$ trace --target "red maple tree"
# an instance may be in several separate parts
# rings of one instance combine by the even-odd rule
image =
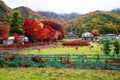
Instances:
[[[22,27],[24,31],[25,37],[26,35],[29,39],[44,40],[50,40],[57,39],[61,39],[64,37],[63,33],[64,35],[63,31],[65,31],[61,29],[63,29],[61,25],[57,23],[49,21],[45,22],[47,21],[42,21],[39,23],[38,23],[34,20],[25,19],[24,21],[24,25],[23,23]]]
[[[3,40],[7,40],[8,38],[9,30],[10,30],[8,26],[7,26],[1,22],[0,23],[0,38]]]
[[[48,25],[52,27],[54,29],[61,32],[62,34],[62,38],[66,37],[65,36],[65,30],[63,26],[59,23],[51,21],[44,21],[46,20],[40,22],[44,24],[44,25]]]
[[[25,36],[26,36],[30,39],[36,39],[37,40],[41,38],[41,34],[40,34],[42,30],[42,29],[38,23],[34,20],[25,19],[23,24],[22,27],[24,31]]]

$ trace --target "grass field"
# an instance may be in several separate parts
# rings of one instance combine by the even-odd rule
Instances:
[[[65,68],[67,69],[59,68],[61,69],[53,68],[35,68],[31,67],[27,68],[20,67],[18,68],[0,68],[0,80],[119,80],[120,78],[120,71],[112,70],[99,70],[97,69],[98,70],[88,69],[79,69]],[[55,47],[41,48],[40,51],[36,49],[20,51],[21,52],[16,52],[19,54],[103,54],[103,51],[101,51],[102,46],[101,44],[91,43],[90,44],[95,47],[91,48],[90,50],[89,47],[86,46],[82,47],[78,47],[78,49],[77,51],[75,47],[64,47],[60,45],[60,46]],[[113,53],[113,50],[110,52]]]
[[[89,70],[79,69],[80,70],[72,69],[64,69],[48,68],[1,68],[0,71],[0,80],[119,80],[120,78],[120,71],[110,70],[91,70],[87,69]]]
[[[72,47],[68,46],[70,47],[60,46],[62,45],[55,47],[41,48],[40,50],[36,49],[28,50],[21,51],[16,53],[21,54],[103,54],[103,51],[100,49],[103,47],[102,44],[90,43],[93,47],[94,45],[94,47],[90,49],[89,46],[78,47],[78,50],[76,50],[76,47]],[[113,50],[110,52],[113,53]]]

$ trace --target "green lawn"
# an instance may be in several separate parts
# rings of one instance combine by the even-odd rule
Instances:
[[[101,51],[102,45],[103,44],[89,43],[95,47],[91,48],[90,50],[88,46],[78,47],[78,49],[77,51],[75,47],[72,47],[68,46],[70,47],[65,47],[61,46],[55,47],[41,48],[39,52],[37,49],[27,50],[21,51],[16,53],[21,54],[103,54],[103,51]],[[110,52],[113,53],[113,51]]]
[[[77,69],[69,68],[71,69],[67,68],[66,69],[60,68],[61,69],[53,68],[31,68],[33,67],[26,68],[22,68],[18,67],[20,68],[0,68],[0,80],[119,80],[120,78],[120,71],[112,70],[100,70],[96,69],[98,70],[86,69]],[[94,46],[93,48],[89,49],[90,48],[85,46],[83,47],[79,47],[77,51],[75,48],[76,47],[65,47],[61,46],[55,47],[41,48],[39,52],[37,49],[30,50],[26,50],[19,52],[16,53],[21,54],[99,54],[97,53],[102,54],[104,53],[101,51],[102,45],[97,44],[93,43],[89,43]],[[113,50],[110,52],[113,53]]]
[[[86,70],[82,69],[75,70],[77,69],[64,69],[48,68],[1,68],[0,71],[0,80],[119,80],[120,78],[120,71],[110,70],[88,70],[90,69]]]

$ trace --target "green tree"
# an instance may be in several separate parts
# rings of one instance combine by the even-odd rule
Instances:
[[[15,34],[13,33],[16,33],[20,35],[21,34],[23,34],[23,31],[21,27],[22,25],[23,20],[22,19],[19,14],[20,13],[15,12],[13,15],[13,16],[10,23],[10,34],[13,35]]]
[[[99,33],[102,34],[117,34],[118,32],[118,30],[116,26],[118,25],[114,25],[112,22],[108,22],[103,24],[102,25],[99,29]]]
[[[115,54],[119,54],[120,50],[120,44],[119,40],[115,40],[114,45],[114,50]]]
[[[110,44],[111,46],[111,44],[109,39],[105,39],[103,42],[103,52],[106,54],[110,54],[111,48]]]

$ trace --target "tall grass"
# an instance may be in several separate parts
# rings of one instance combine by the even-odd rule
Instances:
[[[78,70],[74,69],[64,69],[48,68],[4,68],[0,69],[0,80],[119,80],[120,78],[120,73],[119,71],[111,70],[93,70],[85,69],[87,70],[79,69],[80,70],[76,69]]]

